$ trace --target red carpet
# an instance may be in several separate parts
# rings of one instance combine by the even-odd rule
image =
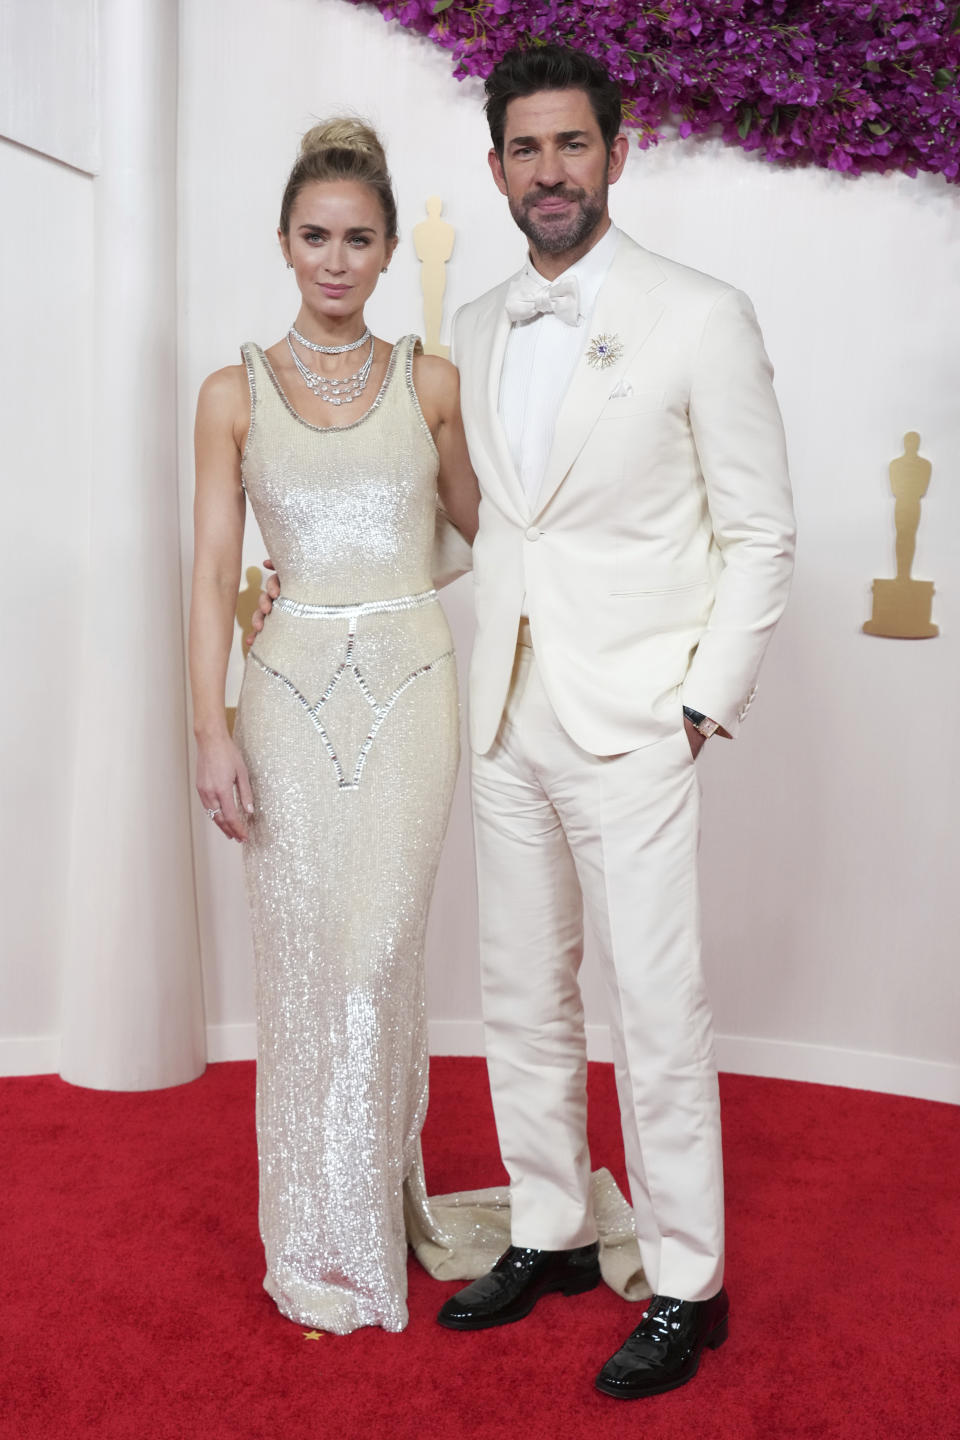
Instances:
[[[548,1298],[521,1324],[473,1335],[447,1332],[433,1324],[434,1311],[456,1285],[438,1286],[411,1261],[411,1324],[402,1336],[370,1331],[313,1341],[279,1315],[260,1287],[262,1259],[257,1232],[252,1063],[213,1066],[195,1085],[140,1095],[91,1092],[45,1077],[0,1081],[6,1178],[0,1261],[0,1431],[6,1440],[196,1440],[367,1440],[514,1440],[596,1440],[634,1434],[650,1440],[953,1440],[960,1436],[960,1110],[952,1106],[788,1082],[722,1076],[728,1182],[730,1341],[704,1360],[692,1385],[656,1399],[625,1404],[593,1393],[592,1375],[640,1314],[605,1288],[574,1299]],[[428,1180],[434,1192],[492,1183],[501,1179],[482,1063],[442,1058],[434,1062],[432,1105],[425,1140]],[[610,1066],[591,1066],[592,1154],[623,1178]]]

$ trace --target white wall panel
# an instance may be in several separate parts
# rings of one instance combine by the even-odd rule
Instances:
[[[177,9],[166,0],[100,0],[101,111],[104,143],[103,166],[94,183],[93,465],[90,492],[89,551],[83,612],[83,666],[74,710],[77,730],[71,857],[64,934],[61,1074],[73,1083],[107,1089],[148,1089],[183,1083],[201,1073],[205,1062],[200,963],[190,831],[182,625],[176,601],[180,580],[180,521],[175,480],[177,407],[176,174]]]
[[[0,1070],[56,1069],[59,1020],[59,957],[63,933],[75,736],[74,703],[80,679],[80,638],[75,618],[86,588],[90,447],[93,215],[91,179],[30,151],[0,140],[0,188],[11,223],[0,225],[0,312],[4,339],[0,351],[0,423],[3,549],[8,580],[0,704]],[[6,1037],[22,1037],[23,1044],[4,1050]],[[38,1052],[29,1043],[36,1037],[46,1037]]]
[[[0,135],[91,174],[99,167],[99,138],[96,99],[97,33],[97,0],[5,0],[0,7]]]

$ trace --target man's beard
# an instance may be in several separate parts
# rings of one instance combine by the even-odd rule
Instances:
[[[528,192],[518,200],[508,197],[509,209],[516,224],[539,252],[546,254],[559,254],[576,248],[589,238],[606,213],[606,188],[591,193],[585,190],[565,187],[555,187],[550,189],[539,189]],[[533,218],[531,212],[535,204],[547,196],[561,198],[577,205],[577,210],[573,216],[565,220],[544,223]]]

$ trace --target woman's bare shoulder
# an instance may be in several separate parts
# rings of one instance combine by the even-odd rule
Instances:
[[[200,387],[200,394],[215,400],[229,398],[248,390],[247,372],[244,364],[239,363],[220,368],[207,376]]]
[[[246,414],[249,410],[249,389],[245,364],[236,364],[223,367],[209,374],[201,385],[198,397],[198,413],[214,419],[228,417],[232,419],[239,414]]]
[[[459,373],[454,365],[443,357],[421,353],[414,356],[413,365],[414,379],[419,393],[435,399],[442,406],[456,401],[459,395]]]

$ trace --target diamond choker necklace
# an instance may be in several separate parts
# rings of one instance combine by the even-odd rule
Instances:
[[[295,326],[291,326],[288,335],[306,348],[316,353],[335,355],[358,349],[370,338],[371,333],[369,328],[365,328],[364,332],[356,341],[340,346],[325,346],[310,341],[297,330]]]
[[[288,347],[297,370],[312,394],[331,404],[338,405],[351,403],[364,393],[369,377],[374,353],[374,340],[368,326],[356,341],[340,346],[325,346],[309,341],[291,325],[287,338]],[[337,355],[358,349],[369,341],[369,352],[361,368],[350,376],[331,378],[317,373],[308,367],[295,350],[293,344],[293,339],[315,353]]]

